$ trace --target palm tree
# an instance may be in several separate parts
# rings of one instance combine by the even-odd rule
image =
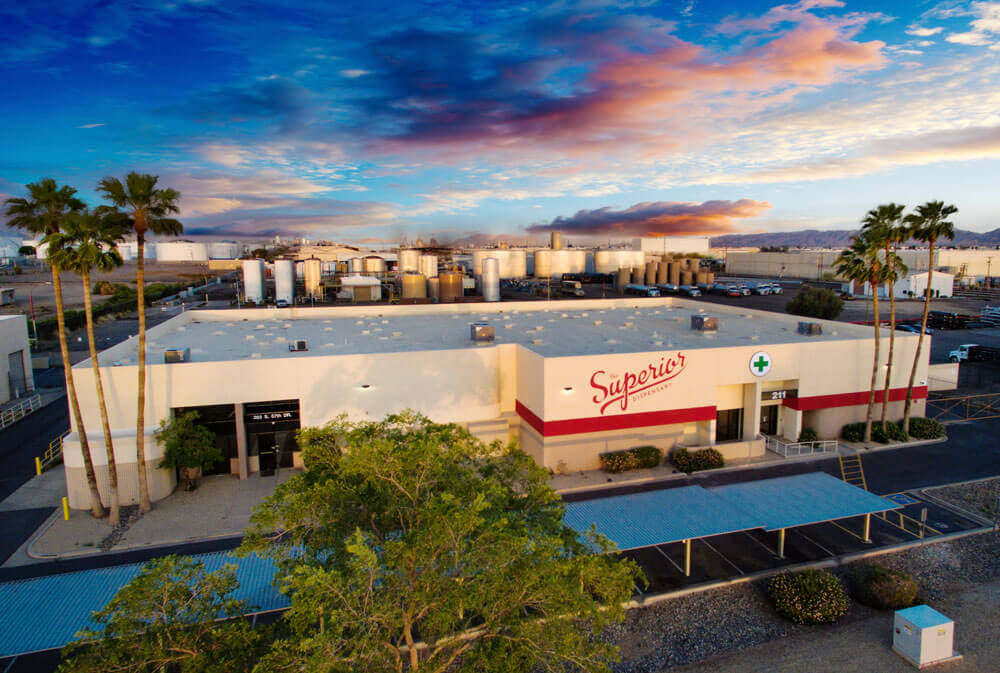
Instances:
[[[126,176],[124,184],[115,177],[105,177],[98,184],[98,191],[117,208],[123,209],[130,219],[137,242],[138,375],[137,424],[136,440],[139,483],[140,511],[146,513],[151,509],[146,468],[144,439],[145,435],[145,347],[146,339],[144,289],[144,253],[145,237],[148,231],[160,235],[177,235],[183,232],[182,223],[168,216],[179,212],[178,201],[181,193],[169,188],[157,188],[158,176],[137,173],[133,171]]]
[[[59,187],[53,178],[44,178],[37,182],[26,185],[28,198],[10,198],[5,201],[8,226],[25,230],[34,234],[51,235],[59,232],[70,214],[82,210],[86,205],[75,196],[76,190],[68,186]],[[50,264],[55,298],[58,335],[68,398],[79,438],[87,482],[90,493],[91,513],[96,518],[102,518],[106,513],[101,502],[86,432],[75,387],[68,347],[61,283],[61,270],[58,264]]]
[[[959,209],[953,205],[946,205],[941,201],[930,201],[915,208],[915,212],[907,216],[904,221],[910,227],[909,232],[912,238],[927,243],[929,259],[927,281],[925,292],[925,303],[917,346],[907,388],[907,393],[904,405],[903,431],[908,435],[912,398],[912,393],[928,319],[931,296],[932,277],[934,265],[934,247],[937,240],[941,238],[954,239],[954,225],[946,219],[957,213]]]
[[[48,258],[53,265],[80,275],[83,286],[86,325],[89,348],[99,405],[108,464],[109,488],[110,526],[115,527],[120,523],[120,508],[117,469],[94,332],[91,285],[90,281],[92,269],[105,272],[122,265],[122,259],[117,249],[117,243],[124,237],[121,219],[95,212],[71,214],[67,219],[62,231],[47,236],[42,240],[48,244]]]
[[[889,203],[878,207],[868,212],[862,222],[864,231],[868,232],[870,240],[879,242],[884,249],[882,281],[887,284],[890,306],[890,338],[881,410],[880,423],[885,427],[890,391],[890,386],[894,352],[895,326],[895,300],[894,287],[901,276],[905,276],[908,269],[896,253],[899,244],[905,241],[909,236],[908,228],[902,225],[902,216],[905,206]],[[873,288],[873,292],[877,295],[877,288]]]
[[[863,231],[853,237],[851,245],[839,255],[835,262],[839,274],[844,278],[862,283],[869,283],[873,289],[874,335],[875,336],[874,357],[863,439],[864,442],[870,442],[875,393],[877,383],[880,347],[880,325],[877,287],[883,277],[883,267],[879,254],[881,248],[879,242],[870,240]]]

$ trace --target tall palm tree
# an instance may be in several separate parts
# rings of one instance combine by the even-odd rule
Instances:
[[[176,235],[183,232],[182,223],[168,216],[179,213],[178,203],[181,193],[169,188],[157,188],[158,176],[137,173],[133,171],[126,176],[124,183],[115,177],[105,177],[98,184],[98,191],[117,208],[123,209],[128,216],[137,241],[138,376],[137,421],[137,432],[136,436],[140,507],[140,512],[147,513],[151,508],[146,468],[144,438],[145,434],[145,382],[146,376],[145,361],[146,323],[144,293],[144,253],[145,237],[148,231],[160,235]]]
[[[925,289],[925,302],[918,342],[908,383],[904,406],[903,431],[908,434],[912,400],[912,393],[928,319],[931,296],[932,277],[934,266],[934,246],[938,239],[945,238],[952,240],[954,236],[954,224],[946,219],[958,212],[958,208],[953,205],[946,205],[941,201],[930,201],[915,208],[915,212],[908,215],[904,221],[909,227],[910,237],[928,244],[928,268],[927,285]]]
[[[880,243],[883,249],[883,281],[887,285],[890,304],[890,336],[880,420],[882,427],[886,422],[891,387],[890,385],[894,354],[895,326],[895,310],[896,306],[894,288],[900,277],[905,275],[908,269],[899,257],[896,251],[899,245],[909,237],[908,228],[903,225],[903,213],[905,206],[892,203],[881,205],[868,212],[862,222],[862,230],[868,232],[869,239]],[[877,288],[873,288],[873,292],[877,294]]]
[[[76,195],[76,190],[68,186],[59,187],[53,178],[44,178],[37,182],[26,185],[28,198],[10,198],[6,200],[6,214],[9,226],[46,236],[58,233],[70,214],[81,210],[86,206]],[[90,497],[91,512],[96,519],[106,515],[101,502],[85,427],[76,392],[68,348],[61,280],[61,270],[58,264],[50,264],[55,298],[58,335],[70,408],[78,433]]]
[[[73,271],[81,277],[83,287],[86,325],[90,356],[98,399],[107,458],[109,479],[109,490],[110,526],[117,526],[120,521],[120,508],[117,467],[97,351],[92,308],[91,275],[92,270],[106,272],[122,265],[122,259],[117,249],[117,243],[124,237],[121,219],[95,212],[72,213],[67,219],[62,231],[46,236],[43,240],[48,246],[50,263],[64,270]]]
[[[863,231],[853,237],[850,246],[839,255],[835,262],[838,273],[844,278],[862,283],[869,283],[873,289],[874,335],[874,357],[863,439],[864,442],[870,442],[875,393],[877,383],[880,349],[880,325],[877,287],[883,277],[883,266],[879,254],[881,247],[877,241],[871,241]]]

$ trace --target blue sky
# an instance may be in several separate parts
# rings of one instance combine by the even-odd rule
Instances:
[[[808,0],[786,4],[755,2],[565,0],[551,3],[433,2],[297,3],[294,10],[270,2],[156,1],[43,3],[29,0],[0,6],[0,71],[6,95],[0,101],[0,196],[21,194],[22,185],[45,175],[73,185],[94,204],[97,179],[134,170],[153,173],[183,193],[181,217],[189,233],[217,237],[284,234],[353,242],[395,241],[435,235],[441,240],[543,237],[551,227],[597,240],[647,233],[708,234],[851,227],[878,202],[941,199],[959,205],[958,226],[983,232],[1000,226],[995,190],[1000,176],[1000,2],[879,2]]]

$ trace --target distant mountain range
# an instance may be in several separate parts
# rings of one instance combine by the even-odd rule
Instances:
[[[709,241],[712,247],[743,247],[786,246],[790,248],[842,248],[847,246],[851,237],[857,232],[853,230],[805,230],[787,232],[752,234],[732,234],[713,237]],[[954,241],[939,241],[938,246],[991,247],[1000,246],[1000,228],[984,233],[956,229]],[[911,240],[911,244],[918,243]]]

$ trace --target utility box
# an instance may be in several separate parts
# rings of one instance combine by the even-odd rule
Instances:
[[[484,342],[488,343],[494,341],[495,335],[494,327],[488,323],[482,322],[478,322],[470,324],[470,337],[473,342]]]
[[[894,619],[893,650],[917,668],[923,668],[936,664],[961,658],[953,652],[954,626],[953,621],[926,605],[921,605],[896,611]]]

